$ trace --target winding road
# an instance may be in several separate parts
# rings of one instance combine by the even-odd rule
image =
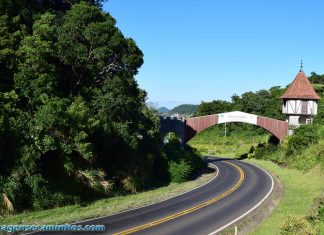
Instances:
[[[110,216],[94,219],[82,222],[81,224],[102,224],[106,226],[106,231],[99,234],[112,234],[116,235],[133,234],[207,234],[215,234],[229,226],[246,215],[261,204],[270,194],[273,188],[274,184],[272,177],[262,169],[258,167],[238,160],[209,158],[208,162],[216,168],[215,177],[207,183],[200,187],[188,192],[161,202],[151,205],[117,214]],[[75,232],[60,232],[60,234],[75,234]]]

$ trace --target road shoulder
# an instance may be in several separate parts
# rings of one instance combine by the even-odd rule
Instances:
[[[238,230],[238,235],[243,235],[248,234],[256,228],[260,224],[264,221],[271,215],[273,211],[279,204],[283,195],[284,189],[283,185],[278,176],[271,172],[266,171],[272,176],[274,182],[274,186],[273,190],[269,196],[265,200],[261,205],[252,211],[246,216],[239,220],[229,227],[219,233],[221,235],[230,235],[234,234],[236,225]]]

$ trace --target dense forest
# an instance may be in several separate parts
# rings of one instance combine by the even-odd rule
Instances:
[[[189,152],[175,159],[168,155],[159,132],[159,119],[156,113],[145,105],[146,97],[145,91],[139,88],[134,78],[143,62],[143,54],[133,39],[124,37],[122,33],[116,26],[116,20],[108,13],[101,10],[101,0],[73,1],[30,0],[26,1],[14,0],[10,1],[0,0],[0,214],[30,210],[39,210],[68,204],[72,204],[125,193],[132,193],[155,185],[159,182],[168,182],[172,179],[172,170],[179,164],[190,165],[184,177],[174,180],[179,181],[184,180],[200,167],[203,167],[201,158],[195,152]],[[198,163],[197,167],[185,158],[194,154]]]
[[[274,86],[268,90],[263,89],[255,92],[246,92],[239,96],[235,94],[231,97],[231,101],[215,100],[211,102],[202,102],[199,107],[195,115],[196,116],[206,115],[232,111],[239,111],[261,115],[278,119],[282,120],[286,119],[285,118],[281,111],[282,102],[279,97],[284,93],[285,89],[278,86]]]

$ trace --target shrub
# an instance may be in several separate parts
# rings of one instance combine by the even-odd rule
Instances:
[[[164,147],[164,151],[168,162],[168,169],[169,177],[172,182],[183,182],[187,180],[192,176],[197,173],[205,167],[206,167],[206,164],[197,150],[187,145],[186,145],[184,149],[180,149],[180,141],[178,137],[173,133],[169,133],[166,137],[166,143]]]
[[[29,208],[31,205],[30,198],[30,194],[29,187],[27,191],[25,188],[27,188],[23,180],[23,176],[16,172],[15,172],[10,175],[10,177],[3,178],[3,183],[1,189],[2,193],[4,193],[8,199],[12,204],[16,212],[21,210],[23,208]],[[28,194],[24,192],[28,191]]]
[[[197,173],[206,167],[207,167],[207,163],[204,161],[203,160],[201,156],[197,150],[188,146],[187,145],[185,152],[186,150],[186,158],[185,158],[188,162],[191,167],[191,175]]]
[[[165,141],[166,143],[180,146],[180,138],[173,132],[169,132],[165,137]]]
[[[51,209],[49,208],[64,206],[68,204],[76,204],[81,202],[78,196],[76,196],[66,195],[60,192],[51,193],[44,189],[42,190],[36,190],[32,197],[33,204],[33,208],[34,210],[38,210]]]
[[[314,223],[324,222],[324,196],[322,196],[317,199],[316,199],[312,208],[308,213],[308,214],[306,218],[309,222]]]
[[[126,178],[122,180],[123,189],[127,191],[125,192],[136,193],[138,188],[138,186],[137,188],[138,180],[137,181],[135,177],[134,177],[129,176],[127,177]]]
[[[181,160],[179,163],[172,161],[169,162],[169,170],[170,178],[172,182],[176,182],[178,183],[183,182],[187,180],[191,174],[192,169],[189,163],[184,161],[185,160]]]
[[[290,156],[295,155],[301,150],[306,148],[312,144],[314,144],[318,143],[319,139],[319,133],[316,125],[303,125],[294,130],[294,134],[292,136],[288,137],[286,141],[284,142],[283,146],[285,153],[286,156]]]
[[[294,159],[291,164],[293,167],[299,170],[306,172],[311,169],[315,167],[318,163],[318,158],[317,160],[316,156],[308,155],[310,156],[297,157],[295,161]]]
[[[292,235],[290,234],[299,235],[313,235],[314,233],[309,222],[306,219],[297,217],[288,216],[281,226],[280,233],[282,235]]]
[[[278,146],[269,142],[270,143],[260,143],[256,146],[251,146],[250,150],[248,154],[248,156],[249,158],[264,159],[268,158],[268,155],[270,155],[277,151],[279,149]]]

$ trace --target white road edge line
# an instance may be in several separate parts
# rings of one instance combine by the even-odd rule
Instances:
[[[254,164],[245,162],[246,163],[254,166],[257,167],[263,171],[270,177],[271,181],[271,187],[269,191],[262,200],[249,210],[243,214],[225,225],[218,229],[208,234],[209,235],[214,235],[228,227],[236,222],[247,215],[258,207],[269,197],[272,192],[274,188],[274,182],[273,178],[266,170],[261,167]]]
[[[138,209],[143,208],[160,203],[174,198],[190,192],[202,187],[214,180],[216,179],[219,173],[219,169],[216,165],[209,163],[208,164],[208,165],[216,170],[216,173],[214,177],[205,183],[197,187],[186,191],[180,194],[164,199],[160,201],[149,204],[143,206],[137,207],[127,210],[123,211],[113,214],[99,217],[93,218],[86,220],[77,221],[69,224],[74,225],[75,225],[86,222],[90,222],[99,219],[124,213]],[[21,233],[25,235],[34,234],[40,231],[34,231],[36,232],[23,233]],[[65,224],[67,224],[66,222]]]

